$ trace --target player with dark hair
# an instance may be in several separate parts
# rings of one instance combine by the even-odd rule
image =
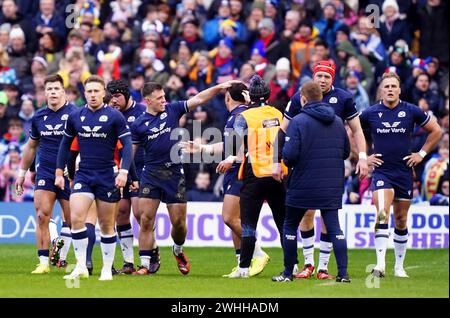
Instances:
[[[359,114],[357,110],[351,94],[342,89],[336,88],[332,85],[335,77],[335,65],[327,61],[321,61],[313,68],[313,81],[320,85],[323,95],[323,102],[328,103],[342,120],[347,122],[353,134],[359,154],[359,160],[356,167],[356,173],[359,173],[359,178],[362,179],[368,174],[368,170],[365,138],[359,120]],[[305,262],[304,266],[301,272],[296,274],[296,278],[309,278],[313,275],[315,270],[314,259],[314,243],[315,239],[314,230],[314,222],[315,210],[309,210],[304,216],[300,225],[300,231],[302,239],[303,251]],[[277,159],[281,161],[281,153],[284,142],[284,136],[289,124],[290,120],[300,113],[301,107],[301,95],[298,91],[292,97],[286,108],[283,120],[276,143],[278,146]],[[322,221],[322,231],[320,239],[320,249],[319,264],[317,274],[317,279],[335,279],[328,272],[327,268],[332,247],[331,240],[326,232],[326,228]],[[281,182],[282,176],[280,165],[279,163],[275,168],[273,175],[275,179]]]
[[[70,245],[70,218],[69,199],[70,193],[69,182],[67,178],[63,178],[66,188],[62,190],[54,186],[57,153],[63,134],[65,123],[70,113],[77,108],[66,101],[63,80],[58,74],[47,76],[44,82],[44,89],[48,105],[36,112],[32,120],[30,131],[30,137],[24,149],[21,166],[15,186],[18,196],[23,193],[23,185],[26,173],[35,159],[38,155],[34,199],[37,216],[37,223],[36,234],[39,263],[32,274],[44,274],[49,272],[50,242],[49,224],[56,199],[60,203],[63,213],[63,226],[61,234],[64,238],[58,238],[52,245],[51,262],[54,266],[58,262],[60,250],[66,241],[66,250]]]
[[[350,146],[347,134],[342,121],[326,103],[322,102],[322,93],[319,85],[311,81],[301,86],[301,103],[303,108],[300,114],[292,119],[285,137],[286,141],[283,150],[283,160],[292,170],[289,179],[286,200],[286,215],[283,230],[284,271],[271,279],[276,282],[293,281],[293,269],[297,259],[297,229],[302,218],[308,209],[320,209],[325,224],[334,248],[338,269],[337,282],[350,282],[347,270],[347,244],[339,223],[338,210],[342,208],[342,195],[344,191],[344,161],[350,153]]]
[[[250,81],[249,93],[252,104],[250,108],[240,113],[233,124],[238,136],[235,149],[240,149],[243,145],[244,157],[238,173],[239,179],[244,181],[240,193],[240,204],[242,235],[241,242],[241,254],[239,267],[227,277],[232,278],[245,278],[250,277],[250,267],[256,240],[256,228],[263,202],[267,201],[272,211],[273,217],[281,238],[285,212],[285,192],[284,185],[276,181],[272,178],[274,142],[281,124],[282,114],[275,108],[266,104],[270,94],[270,87],[256,74]]]
[[[151,249],[155,243],[151,233],[154,227],[157,209],[161,201],[166,202],[172,226],[171,235],[174,242],[173,249],[173,254],[177,262],[179,271],[186,276],[190,270],[190,265],[183,249],[187,232],[186,223],[186,195],[184,171],[180,162],[178,139],[171,138],[171,132],[179,127],[179,120],[184,114],[197,107],[206,103],[223,90],[231,86],[235,82],[229,81],[204,90],[186,101],[167,103],[162,85],[154,82],[147,82],[142,89],[142,95],[147,107],[146,113],[138,118],[131,126],[134,151],[138,145],[145,148],[145,162],[140,181],[139,206],[141,217],[139,239],[139,253],[141,261],[141,266],[133,275],[145,275],[158,272],[160,265],[157,249]]]
[[[89,274],[86,265],[86,254],[88,239],[85,224],[88,211],[94,200],[96,201],[97,212],[101,233],[101,246],[103,258],[103,266],[99,280],[112,280],[112,274],[111,270],[114,259],[116,243],[115,223],[117,203],[120,199],[120,188],[124,187],[127,181],[128,171],[132,161],[132,148],[130,132],[124,118],[121,113],[102,102],[105,95],[105,83],[101,77],[93,75],[88,78],[85,83],[85,94],[87,105],[70,114],[65,127],[63,139],[60,146],[58,154],[55,184],[62,189],[65,188],[63,176],[63,170],[66,164],[73,139],[77,136],[81,158],[78,171],[75,175],[73,188],[70,200],[72,228],[72,238],[77,264],[74,270],[68,275],[64,276],[65,279],[88,278]],[[119,139],[122,144],[122,165],[116,177],[114,155],[116,144]]]
[[[119,209],[116,222],[118,235],[124,260],[123,267],[115,273],[130,274],[135,271],[134,264],[133,239],[133,233],[130,221],[130,217],[131,207],[133,207],[133,213],[139,224],[140,220],[138,202],[138,192],[128,190],[131,183],[131,178],[123,191],[123,197],[119,203]],[[128,125],[131,125],[137,118],[145,113],[145,106],[137,103],[132,98],[130,94],[129,87],[126,81],[120,79],[111,81],[107,84],[107,90],[110,95],[109,105],[120,111],[125,118]],[[144,149],[140,146],[134,156],[134,161],[138,179],[140,178],[144,162]]]
[[[370,132],[373,141],[374,155],[370,155],[369,162],[375,167],[372,176],[372,182],[371,187],[377,212],[375,231],[375,246],[377,258],[377,263],[372,272],[375,277],[385,277],[385,256],[389,238],[389,219],[391,204],[393,207],[395,228],[394,233],[395,261],[394,276],[408,278],[403,266],[406,252],[408,236],[407,217],[413,194],[413,170],[437,144],[442,135],[442,131],[435,119],[415,105],[400,100],[400,78],[394,73],[385,73],[380,81],[382,100],[378,103],[367,108],[360,117],[362,126]],[[411,153],[412,134],[416,125],[420,125],[429,133],[425,143],[420,151],[416,153]]]
[[[229,112],[229,116],[226,122],[224,133],[225,138],[224,142],[206,145],[196,144],[192,142],[184,142],[180,143],[185,150],[191,153],[200,152],[211,155],[224,152],[226,158],[220,162],[217,168],[217,172],[224,173],[223,186],[224,195],[222,213],[223,221],[232,231],[233,242],[235,249],[235,254],[239,265],[241,250],[241,242],[242,230],[240,216],[240,208],[239,204],[240,198],[240,190],[242,186],[242,181],[238,180],[238,157],[232,154],[238,152],[234,149],[225,149],[224,145],[233,145],[233,141],[228,139],[236,138],[233,127],[236,117],[241,113],[248,109],[248,87],[243,83],[236,83],[227,89],[225,96],[225,103]],[[250,271],[250,276],[256,275],[262,272],[264,268],[270,259],[268,255],[261,248],[256,241]],[[232,273],[237,269],[234,267]]]

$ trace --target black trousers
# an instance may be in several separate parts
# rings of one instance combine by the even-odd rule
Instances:
[[[249,164],[245,168],[243,185],[240,194],[240,207],[242,231],[241,253],[240,260],[240,268],[249,268],[253,254],[256,240],[255,233],[262,205],[266,200],[271,209],[274,220],[280,235],[281,242],[283,237],[282,233],[285,216],[285,200],[286,192],[284,184],[277,182],[271,177],[256,178],[254,175]]]

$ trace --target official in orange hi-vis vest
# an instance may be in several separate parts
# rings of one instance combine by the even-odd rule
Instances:
[[[241,254],[239,267],[227,277],[234,278],[245,278],[250,276],[249,271],[256,240],[255,234],[259,216],[263,203],[267,201],[272,211],[273,216],[281,238],[281,234],[285,213],[285,190],[284,185],[272,178],[273,159],[274,151],[273,144],[282,120],[282,113],[275,108],[265,104],[270,95],[270,87],[256,74],[251,80],[249,90],[250,99],[253,106],[240,114],[235,121],[234,128],[238,136],[236,149],[243,148],[244,152],[244,158],[239,170],[239,178],[243,183],[240,194],[241,223],[242,227]]]

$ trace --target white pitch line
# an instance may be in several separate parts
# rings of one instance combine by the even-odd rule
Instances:
[[[409,266],[404,268],[405,270],[408,269],[412,269],[419,268],[422,266]]]

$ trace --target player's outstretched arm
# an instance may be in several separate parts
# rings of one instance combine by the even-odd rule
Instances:
[[[203,105],[212,99],[223,90],[228,88],[232,85],[236,83],[240,83],[242,81],[235,80],[231,80],[217,85],[207,89],[199,93],[188,100],[187,101],[187,106],[190,111],[201,105]]]
[[[23,194],[23,185],[25,177],[27,171],[30,167],[36,156],[37,149],[39,145],[39,141],[34,140],[31,138],[29,138],[27,143],[24,148],[22,159],[21,166],[19,170],[15,185],[16,192],[19,196]]]

